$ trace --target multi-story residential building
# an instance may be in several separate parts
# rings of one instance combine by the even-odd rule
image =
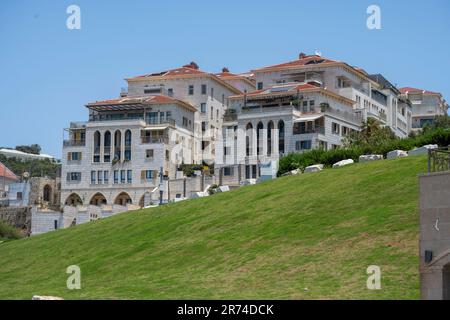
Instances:
[[[324,88],[346,98],[356,101],[354,107],[354,111],[360,113],[365,121],[369,116],[378,119],[382,125],[394,127],[389,121],[396,119],[393,115],[392,106],[392,99],[390,99],[392,88],[387,88],[372,79],[363,69],[354,67],[344,62],[328,59],[318,55],[308,55],[301,53],[299,59],[292,61],[262,68],[253,71],[254,73],[257,89],[263,89],[277,84],[293,82],[307,83],[315,86]],[[405,136],[402,132],[399,136]],[[394,107],[396,105],[394,97]]]
[[[216,160],[216,165],[221,168],[220,179],[228,184],[238,184],[243,180],[260,178],[260,165],[276,161],[284,154],[292,152],[301,152],[315,148],[334,149],[341,145],[343,137],[352,131],[359,130],[362,120],[362,115],[354,112],[353,108],[355,101],[348,99],[322,87],[306,83],[283,83],[249,93],[230,97],[231,106],[224,118],[223,137],[223,150]]]
[[[446,115],[448,111],[448,104],[440,93],[419,89],[409,87],[405,87],[399,89],[402,94],[402,97],[409,100],[412,105],[412,128],[417,130],[423,128],[425,125],[433,123],[436,116]]]
[[[9,185],[13,183],[15,183],[19,181],[18,177],[8,168],[2,163],[0,161],[0,197],[1,199],[5,192],[9,190]]]
[[[148,205],[150,201],[159,199],[159,192],[151,192],[162,186],[161,168],[164,176],[174,178],[178,165],[183,163],[188,164],[194,163],[195,156],[192,152],[195,143],[194,126],[196,108],[186,102],[167,96],[157,95],[135,96],[90,103],[86,106],[89,110],[89,121],[82,123],[72,123],[68,129],[68,139],[64,141],[62,165],[62,175],[61,198],[62,203],[68,205],[84,204],[88,205],[113,204],[121,205],[132,204]]]
[[[209,162],[213,162],[215,158],[215,142],[218,133],[221,129],[223,116],[228,106],[229,102],[228,97],[232,95],[241,94],[241,89],[249,89],[253,84],[244,77],[219,77],[211,73],[201,71],[195,62],[191,62],[191,64],[178,68],[166,71],[148,74],[126,79],[128,83],[128,97],[147,95],[152,95],[157,94],[175,98],[186,102],[195,107],[197,112],[194,115],[194,133],[196,140],[193,151],[195,163]]]
[[[397,136],[401,138],[406,138],[411,130],[412,122],[412,109],[411,104],[408,100],[403,98],[399,90],[381,74],[374,74],[369,77],[379,85],[379,91],[383,95],[377,94],[375,99],[380,99],[381,103],[387,105],[389,112],[387,114],[387,124],[395,134]]]
[[[250,92],[255,90],[256,89],[254,81],[251,80],[248,75],[235,74],[230,72],[228,68],[224,67],[221,73],[217,73],[216,76],[225,82],[240,90],[242,92]]]

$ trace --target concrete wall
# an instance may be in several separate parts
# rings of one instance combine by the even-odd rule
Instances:
[[[419,176],[420,194],[420,265],[421,295],[422,299],[450,299],[450,290],[444,291],[443,288],[450,289],[450,279],[445,276],[444,270],[450,266],[450,172],[443,172]],[[432,254],[432,261],[427,263],[425,260],[425,252],[429,250]]]
[[[27,207],[7,207],[5,208],[0,208],[0,220],[6,223],[11,226],[21,230],[28,234],[31,228],[31,208]]]

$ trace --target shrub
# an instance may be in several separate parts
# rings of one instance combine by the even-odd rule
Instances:
[[[380,154],[384,156],[389,152],[393,150],[404,150],[408,151],[414,148],[429,144],[436,144],[442,147],[450,146],[450,128],[438,128],[426,132],[422,134],[402,139],[395,138],[391,139],[386,139],[374,145],[366,143],[360,143],[356,146],[349,146],[345,148],[327,151],[320,149],[312,150],[302,153],[291,153],[281,158],[279,162],[279,167],[278,176],[290,171],[297,169],[301,169],[303,171],[305,167],[316,164],[322,164],[327,167],[331,166],[335,163],[347,159],[352,159],[357,162],[360,155],[369,154]]]
[[[18,229],[16,229],[6,224],[5,222],[1,221],[0,222],[0,238],[11,239],[18,239],[22,237],[22,236]]]

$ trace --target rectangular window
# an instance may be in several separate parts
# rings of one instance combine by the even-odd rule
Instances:
[[[97,175],[96,171],[91,171],[91,184],[95,184],[96,182],[96,173]]]
[[[216,113],[216,119],[218,122],[219,118],[219,111],[217,108]]]
[[[168,95],[169,97],[173,97],[173,88],[169,88],[168,91]]]
[[[202,95],[206,95],[207,93],[207,88],[206,84],[202,84],[201,87],[201,93]]]
[[[103,182],[103,171],[98,171],[97,174],[97,178],[98,184],[102,184]]]
[[[119,174],[118,170],[115,170],[114,173],[114,184],[118,184],[119,180]]]
[[[232,176],[234,175],[234,171],[233,169],[235,168],[229,167],[225,167],[223,172],[224,176]]]
[[[183,117],[182,120],[182,125],[185,127],[189,126],[188,125],[188,119],[185,117]]]
[[[144,89],[144,94],[161,94],[161,88],[153,88],[151,89]]]
[[[23,200],[23,193],[21,192],[17,192],[16,196],[17,200]]]
[[[211,92],[210,96],[211,94],[211,100],[215,99],[214,98],[214,89],[212,86],[210,90]]]
[[[132,170],[127,170],[127,183],[130,184],[132,183]]]
[[[257,85],[257,90],[262,90],[263,88],[263,82],[258,82]]]
[[[157,123],[158,121],[158,112],[151,112],[147,113],[147,123],[150,124],[159,124]]]
[[[314,100],[310,100],[309,103],[310,108],[310,112],[314,112],[315,101]]]
[[[103,179],[105,184],[108,184],[109,182],[109,171],[104,171],[104,179]]]
[[[303,141],[296,141],[296,142],[295,146],[296,150],[307,150],[311,149],[312,145],[312,141],[310,140],[307,140]]]
[[[332,122],[332,133],[335,134],[340,134],[340,125],[336,123]]]
[[[214,109],[215,108],[211,107],[210,119],[213,120],[214,116]]]
[[[146,150],[146,158],[149,159],[153,159],[154,155],[154,151],[153,149],[150,149]]]
[[[206,113],[206,103],[201,103],[201,113]]]
[[[166,150],[165,153],[165,158],[168,162],[170,159],[170,154],[169,150]]]
[[[145,179],[148,181],[153,179],[153,170],[146,170],[145,173]]]
[[[120,181],[121,183],[125,183],[126,179],[126,172],[125,170],[121,170],[120,173]]]
[[[193,85],[189,85],[188,88],[188,94],[190,95],[194,95],[194,86]]]
[[[80,161],[82,160],[82,156],[81,152],[71,152],[69,153],[68,154],[68,161]]]
[[[71,172],[67,173],[67,181],[72,182],[70,181],[74,182],[78,182],[81,181],[81,173],[79,172]]]

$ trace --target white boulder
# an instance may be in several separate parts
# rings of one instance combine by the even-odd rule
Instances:
[[[359,158],[359,162],[365,162],[369,161],[382,160],[383,158],[383,156],[381,155],[372,154],[370,155],[361,155]]]
[[[438,145],[425,145],[419,148],[416,148],[408,152],[410,153],[407,154],[412,155],[417,155],[428,154],[428,150],[431,150],[438,149]]]
[[[229,186],[219,186],[217,191],[220,192],[226,192],[230,191]]]
[[[63,298],[51,296],[44,296],[34,295],[32,298],[32,300],[64,300]]]
[[[315,164],[317,165],[312,165],[305,168],[304,173],[317,172],[321,171],[322,170],[323,170],[324,165],[322,164]]]
[[[407,157],[408,155],[409,154],[405,151],[401,150],[394,150],[387,153],[387,159],[391,159],[398,158]]]
[[[352,164],[355,162],[351,159],[345,159],[347,160],[343,160],[336,163],[331,167],[336,168],[337,168],[345,166],[351,164]]]

